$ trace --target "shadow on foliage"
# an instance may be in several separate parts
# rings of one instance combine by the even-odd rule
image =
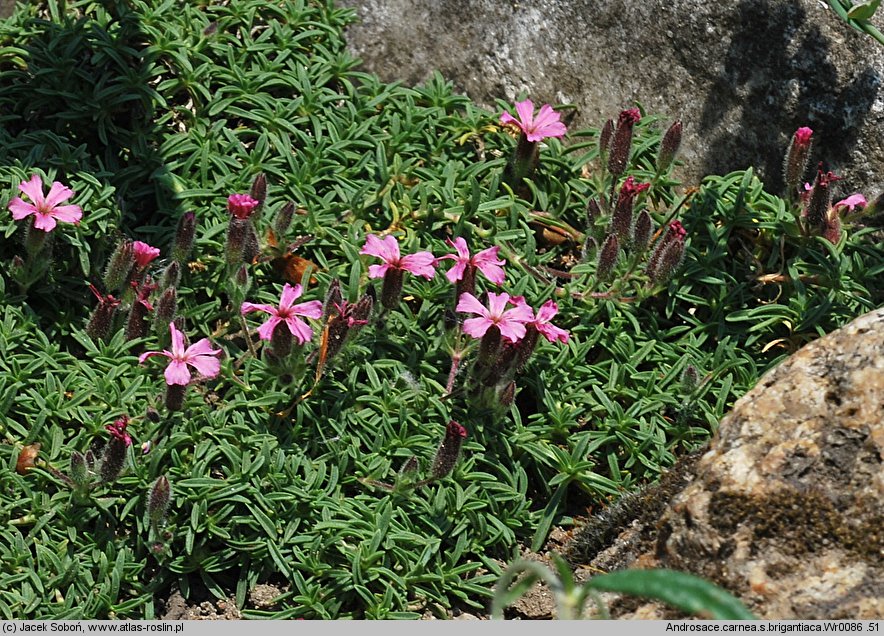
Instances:
[[[165,224],[162,219],[179,217],[170,187],[168,173],[159,154],[161,131],[155,122],[157,107],[164,105],[161,96],[151,87],[155,64],[148,40],[139,25],[138,15],[122,0],[106,3],[86,17],[69,8],[66,16],[51,21],[41,17],[11,17],[10,22],[21,21],[11,29],[32,34],[27,44],[0,58],[0,137],[3,143],[0,158],[7,163],[16,162],[42,168],[55,167],[60,180],[69,182],[67,175],[77,171],[101,172],[116,189],[117,203],[122,211],[122,226],[135,227],[146,224]]]

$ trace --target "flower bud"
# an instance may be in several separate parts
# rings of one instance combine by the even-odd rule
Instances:
[[[103,279],[104,285],[108,292],[114,292],[122,288],[126,282],[132,269],[135,264],[135,254],[134,247],[132,242],[125,239],[119,243],[109,259]]]
[[[281,239],[288,231],[292,222],[295,210],[295,205],[291,202],[287,202],[279,211],[274,218],[273,229],[277,237]]]
[[[91,477],[84,456],[77,451],[72,451],[70,459],[70,476],[76,487],[83,489],[87,487],[91,481]]]
[[[398,474],[401,476],[413,474],[417,471],[419,466],[418,461],[416,457],[412,455],[404,462],[399,470]]]
[[[516,370],[520,372],[523,370],[535,349],[539,340],[539,332],[534,325],[530,324],[526,326],[526,335],[516,345]]]
[[[599,248],[597,240],[594,237],[587,234],[581,249],[581,261],[586,262],[593,258],[596,254]]]
[[[699,374],[697,368],[692,364],[687,364],[681,375],[681,390],[684,395],[689,395],[696,389],[699,384]]]
[[[620,248],[619,240],[615,234],[609,234],[603,243],[598,255],[596,274],[599,281],[604,281],[609,279],[617,262],[619,254]]]
[[[170,262],[163,272],[160,287],[164,290],[171,288],[176,288],[180,282],[181,274],[181,266],[178,260]]]
[[[165,475],[161,475],[154,483],[149,491],[148,500],[148,514],[151,521],[154,525],[158,525],[164,521],[167,511],[171,501],[171,486],[169,480]]]
[[[475,296],[475,285],[477,268],[471,264],[467,264],[464,269],[463,274],[460,279],[455,284],[455,304],[459,301],[460,297],[463,293],[469,293]]]
[[[105,340],[110,334],[115,316],[121,301],[109,294],[105,295],[101,294],[93,285],[90,285],[90,289],[94,295],[98,298],[99,302],[98,306],[94,309],[86,328],[86,332],[95,340]]]
[[[623,173],[628,163],[631,147],[634,124],[640,120],[641,115],[638,109],[634,108],[621,111],[611,145],[611,150],[608,162],[608,170],[615,179]]]
[[[169,323],[174,321],[177,310],[177,289],[174,287],[168,287],[162,294],[157,302],[154,318],[154,332],[158,335],[167,335],[169,332]]]
[[[796,195],[806,170],[812,146],[812,137],[813,131],[807,127],[800,127],[792,136],[784,161],[784,180],[789,197]]]
[[[647,210],[642,210],[639,214],[636,220],[633,231],[633,249],[639,252],[643,251],[647,248],[653,233],[653,222]]]
[[[665,133],[661,143],[656,162],[656,166],[657,174],[663,174],[671,165],[680,146],[682,137],[682,121],[675,121]]]
[[[497,358],[502,339],[499,328],[495,325],[491,325],[482,337],[480,341],[479,350],[476,362],[477,366],[484,370],[489,369]]]
[[[431,475],[433,479],[437,480],[446,476],[451,472],[455,465],[459,456],[463,441],[467,436],[466,428],[451,419],[446,427],[446,432],[444,437],[438,448],[433,462]]]
[[[27,225],[24,236],[24,245],[26,253],[32,257],[38,256],[49,243],[49,232],[35,228],[34,223],[37,215],[33,215]]]
[[[515,381],[510,381],[499,394],[499,403],[501,407],[506,408],[510,407],[513,403],[515,398],[516,385]]]
[[[123,438],[116,436],[112,436],[105,446],[100,465],[99,473],[102,484],[108,484],[116,480],[123,468],[125,462],[128,445]]]
[[[243,263],[244,259],[244,249],[247,238],[248,231],[251,225],[249,221],[235,216],[231,216],[228,225],[225,247],[225,260],[229,266],[237,266]]]
[[[806,223],[809,229],[817,229],[821,231],[825,229],[827,221],[828,212],[831,206],[831,197],[830,184],[841,178],[830,172],[823,173],[821,169],[818,169],[816,178],[808,200],[804,215],[806,219]]]
[[[194,212],[187,212],[180,217],[177,227],[173,246],[171,252],[171,258],[175,261],[182,263],[186,262],[192,250],[195,238],[195,233],[197,221]]]
[[[259,214],[263,208],[267,194],[267,184],[266,175],[262,173],[257,174],[252,183],[250,190],[250,197],[259,203],[254,210],[254,214]]]
[[[590,198],[587,204],[586,213],[586,222],[587,232],[592,232],[595,223],[601,216],[601,210],[597,199]]]
[[[842,223],[837,209],[834,208],[829,211],[826,223],[822,233],[823,237],[833,244],[837,244],[840,240],[841,234]]]
[[[661,284],[666,282],[680,266],[684,258],[686,230],[679,221],[671,221],[666,233],[658,242],[648,261],[645,271],[652,284]]]
[[[614,132],[614,124],[613,120],[609,118],[605,123],[600,131],[598,143],[599,145],[599,154],[602,158],[606,155],[610,147],[610,143]]]
[[[149,311],[154,310],[148,299],[151,292],[156,289],[156,285],[152,283],[150,277],[147,277],[145,281],[138,286],[135,299],[131,305],[125,329],[126,341],[144,337],[146,330],[145,319]]]
[[[243,263],[237,271],[234,277],[234,283],[241,291],[243,293],[247,292],[251,284],[251,279],[249,275],[247,266]]]
[[[159,423],[161,419],[159,412],[153,407],[148,406],[145,413],[145,418],[149,421],[153,423]]]
[[[258,237],[254,225],[250,220],[247,225],[245,239],[242,252],[242,260],[246,263],[254,263],[260,254],[260,249]]]
[[[342,293],[340,287],[340,281],[334,278],[327,289],[325,297],[323,301],[322,313],[321,320],[326,321],[331,317],[333,313],[340,313],[338,309],[343,303]]]

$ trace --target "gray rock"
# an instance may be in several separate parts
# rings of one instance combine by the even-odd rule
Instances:
[[[597,553],[595,563],[616,562],[619,567],[662,567],[691,572],[715,582],[740,597],[757,616],[767,619],[880,619],[884,614],[884,307],[863,316],[837,331],[809,344],[767,374],[740,400],[722,422],[706,453],[692,466],[693,480],[669,499],[659,520],[653,524],[632,523],[609,548]],[[620,617],[654,616],[653,607],[632,605],[621,610]],[[635,545],[643,546],[644,552],[635,557]]]
[[[538,0],[526,3],[508,0],[340,0],[341,4],[355,8],[362,22],[348,29],[349,47],[381,79],[423,83],[436,69],[474,100],[496,110],[496,97],[511,102],[522,92],[536,102],[573,103],[580,110],[573,127],[598,126],[637,101],[650,113],[684,120],[683,179],[694,183],[707,174],[721,174],[752,165],[760,171],[770,191],[780,192],[783,154],[793,131],[804,124],[817,131],[812,161],[824,160],[846,179],[839,185],[844,193],[863,189],[868,197],[884,187],[880,176],[884,167],[884,138],[879,134],[884,121],[884,47],[845,25],[819,0],[740,0],[736,2],[710,2],[703,0]],[[872,21],[883,30],[884,16]]]

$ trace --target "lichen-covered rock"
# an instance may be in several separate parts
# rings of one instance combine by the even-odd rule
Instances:
[[[687,469],[693,480],[673,494],[665,489],[648,491],[641,496],[664,499],[663,512],[655,522],[640,515],[622,526],[620,535],[605,548],[579,552],[589,541],[578,531],[570,551],[592,567],[666,567],[701,575],[736,594],[759,617],[770,619],[880,619],[884,614],[884,309],[879,309],[808,345],[764,376],[755,388],[738,401],[723,421],[707,452]],[[661,614],[659,606],[628,600],[615,602],[614,615],[631,618]]]
[[[340,0],[357,10],[360,20],[346,35],[352,52],[383,79],[421,83],[437,69],[461,91],[490,108],[497,98],[511,101],[523,92],[538,102],[574,103],[579,111],[573,127],[596,126],[638,101],[651,113],[684,120],[681,158],[687,163],[681,176],[689,182],[754,165],[773,192],[782,187],[781,164],[791,133],[804,124],[817,131],[812,161],[827,160],[845,179],[836,188],[877,194],[884,165],[884,94],[881,89],[884,47],[840,21],[823,3],[816,0],[739,0],[735,2],[710,2],[703,0],[593,0],[539,0],[518,3],[511,0]],[[880,14],[872,21],[882,30],[884,18]]]
[[[661,565],[698,573],[731,589],[764,618],[843,619],[884,617],[884,371],[884,308],[861,317],[845,327],[805,347],[767,375],[740,401],[723,421],[709,451],[698,461],[696,480],[674,497],[659,526],[656,556]]]

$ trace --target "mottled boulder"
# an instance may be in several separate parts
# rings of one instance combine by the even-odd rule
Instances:
[[[674,494],[663,491],[663,513],[656,522],[638,518],[628,524],[612,545],[596,553],[592,564],[622,567],[665,567],[691,572],[707,578],[736,594],[757,616],[770,619],[871,619],[884,617],[884,309],[879,309],[808,345],[765,375],[722,421],[707,450],[690,469],[694,479]],[[634,606],[630,616],[661,616],[652,605]]]
[[[361,21],[348,30],[349,46],[369,70],[388,80],[402,80],[410,85],[423,82],[437,69],[461,91],[490,108],[496,97],[510,101],[523,92],[537,101],[575,104],[580,111],[574,126],[597,126],[623,108],[639,101],[649,112],[685,121],[683,178],[694,183],[703,176],[756,166],[773,193],[782,188],[781,165],[790,134],[799,126],[808,125],[818,132],[813,161],[825,159],[845,178],[838,192],[862,189],[868,195],[880,192],[884,160],[884,94],[881,89],[884,72],[884,47],[845,25],[819,0],[739,0],[735,2],[709,2],[702,0],[594,0],[540,0],[519,3],[512,0],[340,0],[341,4],[355,8]],[[872,22],[884,30],[884,16],[878,15]]]

